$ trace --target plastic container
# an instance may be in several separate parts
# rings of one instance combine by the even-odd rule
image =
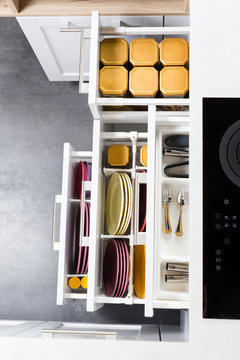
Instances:
[[[108,163],[112,166],[126,166],[129,162],[129,147],[125,145],[115,144],[117,145],[111,145],[108,149]]]
[[[108,96],[122,96],[127,92],[128,88],[128,71],[122,66],[105,66],[100,70],[99,83],[99,88],[103,95]]]
[[[165,38],[160,44],[160,61],[164,66],[168,66],[185,65],[189,60],[189,44],[186,39],[182,38]]]
[[[126,40],[122,38],[107,38],[102,41],[100,45],[100,60],[103,65],[123,65],[127,63],[128,59],[128,44]]]
[[[77,277],[71,277],[69,280],[68,284],[70,288],[76,290],[76,289],[80,288],[81,284],[81,280]]]
[[[140,152],[140,163],[144,166],[146,167],[147,165],[147,145],[143,145],[145,146],[141,147]]]
[[[164,97],[182,97],[186,95],[186,94],[189,90],[189,72],[185,67],[181,66],[168,66],[163,68],[160,72],[160,90]]]
[[[145,39],[135,39],[131,42],[130,47],[130,61],[133,66],[151,66],[151,67],[155,65],[159,62],[159,47],[157,41],[154,39],[147,38]]]
[[[135,67],[130,71],[129,76],[129,90],[134,97],[154,97],[156,94],[158,90],[158,72],[155,68],[151,67]]]

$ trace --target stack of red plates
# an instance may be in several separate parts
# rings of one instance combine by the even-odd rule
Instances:
[[[105,294],[110,297],[123,297],[127,289],[128,282],[129,278],[130,267],[129,254],[127,246],[125,241],[121,239],[110,239],[107,245],[104,258],[103,269],[103,278],[104,282]]]
[[[139,232],[145,232],[146,230],[146,202],[147,188],[147,184],[140,184],[139,199]],[[142,172],[146,173],[144,172],[147,172],[143,170]]]

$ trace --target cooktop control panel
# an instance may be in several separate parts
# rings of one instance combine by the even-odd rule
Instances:
[[[240,318],[240,98],[204,98],[203,101],[203,256],[203,316],[207,318]]]

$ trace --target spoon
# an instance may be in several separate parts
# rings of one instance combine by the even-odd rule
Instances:
[[[172,230],[169,213],[169,204],[171,201],[171,191],[169,188],[165,188],[163,192],[163,205],[164,209],[163,218],[162,231],[165,233],[171,233],[172,231]]]
[[[175,234],[180,237],[183,236],[183,232],[182,219],[182,209],[185,203],[184,192],[184,190],[180,190],[182,191],[179,191],[177,199],[178,203],[180,206],[180,211],[178,223]]]

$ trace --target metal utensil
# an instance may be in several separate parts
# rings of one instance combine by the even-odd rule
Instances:
[[[163,151],[163,155],[167,156],[182,157],[187,157],[188,159],[189,155],[189,151],[187,150],[172,149],[168,148],[164,148]]]
[[[188,271],[188,264],[186,263],[167,263],[166,266],[166,270],[169,271],[182,272],[187,273]]]
[[[176,229],[175,234],[180,237],[183,236],[183,232],[182,219],[182,213],[183,207],[185,203],[184,192],[184,190],[180,190],[182,191],[179,191],[177,199],[178,203],[180,206],[180,210],[178,224]]]
[[[165,188],[163,191],[163,218],[162,231],[165,233],[171,233],[172,231],[172,230],[169,213],[169,204],[171,201],[171,191],[169,188]]]
[[[165,281],[169,283],[171,282],[172,283],[184,283],[188,282],[189,277],[187,276],[189,275],[165,275]]]

